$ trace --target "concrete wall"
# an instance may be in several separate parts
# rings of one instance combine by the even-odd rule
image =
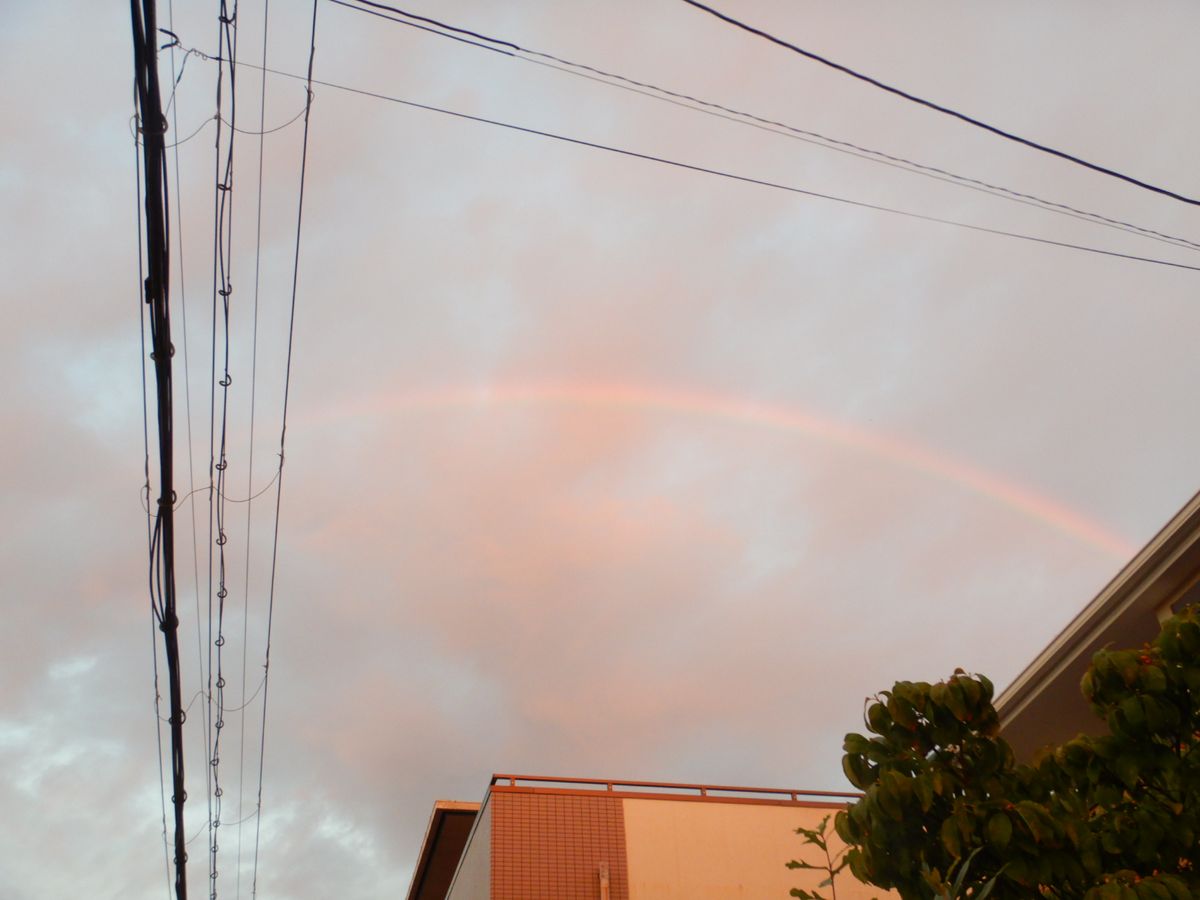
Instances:
[[[815,863],[823,862],[823,854],[794,833],[797,827],[815,827],[831,809],[760,804],[626,798],[623,802],[630,900],[679,900],[786,899],[792,887],[815,889],[823,877],[817,872],[787,869],[784,863],[793,858]],[[885,896],[884,892],[856,882],[848,873],[837,880],[839,900],[863,900]],[[842,848],[840,841],[832,834],[831,851]]]
[[[446,900],[491,900],[491,868],[492,820],[491,803],[486,803],[478,815],[469,841],[465,849],[449,893]]]

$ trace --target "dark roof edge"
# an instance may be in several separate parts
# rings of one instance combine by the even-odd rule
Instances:
[[[441,830],[442,822],[447,812],[470,811],[478,813],[481,804],[472,802],[439,800],[434,803],[418,857],[406,896],[407,900],[414,900],[422,884]]]
[[[1019,715],[1043,690],[1084,653],[1094,652],[1093,643],[1102,632],[1123,616],[1157,609],[1176,600],[1193,585],[1200,572],[1200,493],[1197,493],[1056,637],[1001,693],[995,702],[1003,727]]]

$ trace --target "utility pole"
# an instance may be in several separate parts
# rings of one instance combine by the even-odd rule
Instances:
[[[174,565],[174,530],[172,370],[173,345],[171,341],[169,303],[169,250],[167,232],[167,173],[165,151],[166,120],[162,111],[158,69],[158,34],[155,0],[131,0],[135,76],[145,178],[145,210],[147,269],[144,300],[150,307],[152,357],[155,373],[160,487],[151,546],[151,604],[163,636],[169,684],[172,802],[174,810],[175,886],[176,900],[186,900],[186,838],[184,828],[184,778],[182,689],[180,672]]]

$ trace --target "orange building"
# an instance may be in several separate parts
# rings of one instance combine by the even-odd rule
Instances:
[[[717,786],[494,775],[482,804],[439,801],[433,810],[407,900],[731,900],[735,898],[785,898],[793,887],[816,889],[820,873],[785,868],[785,861],[796,858],[820,865],[820,853],[795,834],[796,827],[813,828],[858,795]],[[1103,727],[1082,701],[1078,683],[1095,651],[1110,644],[1130,647],[1153,638],[1161,621],[1186,604],[1200,603],[1200,497],[1197,493],[996,699],[1002,732],[1020,756],[1027,757],[1039,746]],[[891,896],[847,877],[838,881],[838,900]],[[843,845],[831,834],[831,851],[839,853]]]
[[[785,868],[790,858],[822,865],[824,856],[794,833],[797,827],[814,827],[858,795],[740,787],[494,775],[481,805],[439,801],[434,808],[408,894],[408,900],[708,900],[787,898],[792,887],[816,888],[822,877],[818,872]],[[881,893],[846,876],[838,881],[838,900],[865,900]],[[831,850],[836,854],[842,846],[830,828]]]

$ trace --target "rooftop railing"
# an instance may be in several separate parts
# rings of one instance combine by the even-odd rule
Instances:
[[[863,795],[855,792],[819,791],[789,789],[645,781],[628,781],[547,776],[507,774],[496,773],[491,777],[491,786],[510,789],[522,788],[533,791],[614,793],[676,796],[686,798],[769,800],[780,802],[811,802],[857,800]]]

